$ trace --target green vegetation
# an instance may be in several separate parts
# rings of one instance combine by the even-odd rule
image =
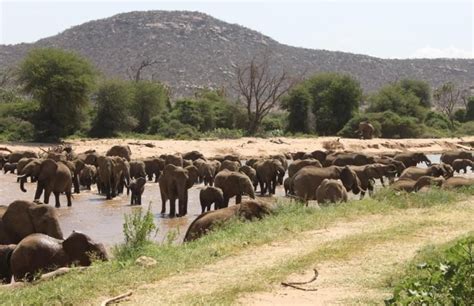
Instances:
[[[395,287],[393,297],[385,302],[388,305],[405,305],[409,304],[424,305],[474,305],[474,234],[439,247],[432,247],[418,255],[409,266],[403,277]]]
[[[306,207],[297,203],[282,200],[273,215],[257,222],[245,222],[237,220],[198,240],[182,245],[167,243],[159,245],[155,244],[144,244],[138,252],[127,252],[108,262],[94,264],[90,269],[80,272],[73,272],[52,280],[29,285],[18,289],[0,289],[0,299],[7,304],[34,304],[55,303],[72,304],[92,302],[100,296],[114,296],[139,285],[152,282],[180,272],[210,264],[221,258],[240,252],[250,247],[287,239],[293,239],[297,233],[314,229],[321,229],[342,220],[355,220],[365,215],[378,214],[398,214],[402,209],[434,207],[434,209],[451,209],[448,204],[474,195],[474,189],[469,189],[454,192],[435,189],[427,194],[396,194],[388,190],[379,193],[375,198],[349,202],[344,204],[320,208]],[[158,262],[157,266],[144,268],[135,265],[135,259],[142,255],[150,256]],[[126,224],[133,224],[133,220],[141,220],[132,232],[139,233],[149,232],[145,216],[133,217]],[[133,234],[129,237],[142,237],[147,235]],[[140,238],[129,241],[144,241]]]

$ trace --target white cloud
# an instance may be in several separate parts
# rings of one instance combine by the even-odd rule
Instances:
[[[431,46],[427,46],[416,50],[416,51],[408,57],[413,58],[474,58],[474,51],[470,50],[472,51],[457,48],[453,46],[448,47],[443,49],[430,47]]]

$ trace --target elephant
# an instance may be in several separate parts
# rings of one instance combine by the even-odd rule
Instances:
[[[286,156],[282,154],[275,154],[270,156],[270,159],[275,159],[279,160],[283,167],[285,171],[288,170],[288,162]]]
[[[359,166],[376,163],[375,162],[375,158],[373,156],[369,156],[364,154],[356,153],[343,153],[345,154],[340,154],[332,161],[332,165],[339,166],[345,166],[352,165]]]
[[[244,165],[240,167],[238,171],[247,175],[251,181],[254,188],[254,190],[256,190],[258,185],[258,182],[256,170],[252,167],[247,165]]]
[[[211,159],[216,160],[217,160],[222,163],[222,162],[226,160],[238,162],[241,165],[240,159],[241,160],[240,156],[235,154],[227,154],[229,155],[221,156],[216,156],[213,158]]]
[[[193,162],[192,160],[184,159],[183,160],[183,167],[186,168],[188,166],[193,166]]]
[[[165,166],[165,162],[163,159],[159,158],[150,158],[143,160],[143,161],[145,165],[145,171],[147,175],[149,181],[153,181],[153,175],[155,178],[155,183],[157,183],[161,173],[163,170]]]
[[[130,185],[130,165],[128,161],[124,158],[116,156],[111,157],[112,161],[112,189],[111,193],[112,197],[114,197],[119,194],[123,193],[123,189],[125,185]],[[128,189],[127,192],[128,195]]]
[[[410,167],[414,167],[419,163],[424,162],[427,166],[431,166],[431,162],[428,158],[424,153],[408,152],[410,153],[402,153],[396,154],[393,158],[396,160],[403,162],[406,168]]]
[[[100,156],[97,158],[98,168],[97,182],[98,188],[98,192],[106,195],[106,200],[112,199],[113,182],[113,172],[114,162],[112,158],[107,156]],[[114,191],[113,195],[115,195]]]
[[[384,186],[383,178],[384,176],[391,177],[395,176],[396,171],[394,166],[389,165],[377,164],[369,164],[371,165],[359,166],[349,166],[349,168],[355,172],[360,182],[361,193],[360,196],[361,200],[365,195],[365,191],[368,190],[370,195],[372,195],[374,188],[374,179],[380,179]]]
[[[30,151],[12,151],[8,156],[8,160],[6,160],[10,163],[17,163],[20,159],[25,157],[30,158],[39,158],[38,154],[36,152]]]
[[[98,161],[99,154],[94,150],[89,150],[91,151],[87,151],[84,153],[79,154],[78,153],[77,158],[81,160],[86,164],[91,165],[95,165],[93,166],[98,167]]]
[[[471,169],[474,173],[474,162],[468,159],[455,159],[452,163],[453,170],[459,173],[462,169],[465,172],[463,173],[467,173],[467,167],[471,167]]]
[[[36,158],[23,158],[19,160],[17,164],[17,173],[20,174],[25,166],[29,163],[34,160],[36,160]]]
[[[465,187],[469,187],[474,185],[474,179],[470,178],[458,177],[452,177],[445,180],[447,181],[444,182],[442,187],[446,189],[456,188]]]
[[[5,174],[7,174],[9,172],[13,174],[15,173],[15,170],[17,170],[17,163],[12,163],[8,162],[6,163],[5,163],[3,167],[4,173]]]
[[[145,177],[138,177],[138,178],[131,181],[130,185],[126,187],[129,188],[131,192],[131,200],[130,205],[135,205],[133,204],[142,205],[141,201],[142,195],[145,189],[146,179]]]
[[[199,164],[198,168],[199,176],[203,181],[205,186],[210,185],[208,186],[213,186],[214,183],[214,179],[221,165],[220,161],[215,160],[211,160],[213,161],[206,161],[202,163]]]
[[[397,191],[413,192],[417,192],[423,188],[429,186],[433,185],[438,186],[442,186],[445,180],[445,179],[441,177],[425,176],[420,176],[417,180],[407,179],[400,179],[390,185],[390,188]]]
[[[293,161],[294,160],[298,160],[303,159],[308,156],[306,152],[298,151],[299,152],[291,153]]]
[[[372,139],[374,134],[375,129],[373,125],[367,121],[362,121],[361,123],[360,121],[358,128],[358,132],[362,139]]]
[[[379,164],[391,165],[395,166],[397,172],[397,176],[400,176],[402,172],[406,169],[406,167],[403,162],[396,160],[390,157],[383,156],[381,157],[375,157],[375,162]]]
[[[208,186],[200,191],[199,197],[202,210],[201,213],[203,213],[207,211],[210,211],[211,205],[214,204],[214,208],[215,210],[223,208],[224,201],[224,197],[223,193],[221,189],[216,187]]]
[[[318,160],[314,159],[300,159],[302,160],[297,160],[291,163],[288,168],[288,175],[289,177],[293,177],[299,170],[307,166],[312,166],[321,168],[322,166],[320,162]]]
[[[255,163],[261,160],[260,158],[250,158],[252,159],[248,159],[245,164],[246,165],[248,166],[253,167]]]
[[[11,271],[10,262],[11,255],[13,251],[16,247],[16,244],[10,244],[6,245],[0,245],[0,284],[9,284],[11,281],[12,275]]]
[[[292,179],[291,177],[287,177],[284,181],[284,184],[285,196],[289,195],[293,195],[294,193],[291,186],[292,184]]]
[[[200,167],[208,161],[200,158],[199,158],[193,161],[193,165],[198,169],[199,173],[198,182],[201,183],[203,182],[203,177],[200,172]]]
[[[184,238],[184,242],[189,242],[198,239],[206,234],[214,228],[215,226],[220,225],[236,217],[247,220],[260,219],[271,213],[270,207],[264,203],[256,200],[247,200],[239,204],[221,209],[212,211],[205,212],[199,216],[192,222],[188,228]]]
[[[71,199],[72,177],[70,169],[62,162],[56,162],[50,159],[44,159],[39,166],[39,172],[34,200],[39,200],[44,189],[44,203],[48,204],[51,193],[53,193],[55,197],[55,206],[60,208],[60,201],[59,199],[60,193],[65,193],[67,198],[67,205],[69,208],[72,204]],[[20,175],[20,189],[24,192],[26,192],[24,185],[28,176],[32,175],[37,165],[29,166],[33,163],[30,162],[23,170],[24,174]]]
[[[86,164],[85,163],[85,162],[79,159],[76,159],[72,161],[65,159],[64,160],[60,160],[60,162],[64,164],[70,169],[72,177],[72,181],[74,189],[74,193],[80,194],[80,186],[79,177],[80,173],[84,168]]]
[[[474,157],[472,153],[471,152],[463,151],[448,151],[441,154],[440,161],[444,163],[452,165],[453,161],[457,159],[467,159],[474,162]]]
[[[437,177],[441,176],[445,177],[448,175],[445,170],[444,167],[438,164],[434,164],[427,168],[420,168],[412,166],[405,169],[402,174],[401,173],[400,179],[407,179],[416,180],[422,176],[430,176]]]
[[[159,184],[162,202],[162,207],[161,214],[166,213],[166,201],[170,200],[170,217],[176,217],[176,206],[175,204],[177,198],[178,200],[178,217],[183,216],[187,214],[188,196],[188,191],[197,179],[197,173],[187,171],[189,170],[171,164],[169,164],[165,166],[162,174],[159,179]]]
[[[46,153],[41,156],[46,159],[51,159],[57,162],[62,161],[66,161],[68,160],[66,154],[62,152],[44,152]]]
[[[5,244],[15,244],[19,242],[28,235],[34,233],[42,233],[59,239],[63,239],[63,236],[56,210],[49,205],[41,204],[37,204],[29,201],[17,200],[6,206],[0,206],[0,245]]]
[[[146,168],[145,163],[142,161],[132,161],[129,163],[130,167],[130,178],[135,179],[139,178],[140,177],[147,177]]]
[[[317,160],[322,164],[324,164],[326,160],[328,153],[328,152],[320,150],[316,150],[310,153],[311,157],[312,158]]]
[[[193,161],[193,162],[198,159],[206,160],[203,154],[197,151],[193,151],[185,153],[184,153],[182,157],[185,159]]]
[[[80,173],[79,177],[80,185],[84,186],[89,190],[91,190],[91,185],[95,183],[96,183],[97,172],[97,168],[93,165],[85,165],[85,166]]]
[[[215,178],[215,187],[222,189],[224,196],[224,207],[228,207],[229,199],[232,197],[236,196],[236,204],[239,204],[242,200],[242,195],[246,194],[253,199],[255,198],[255,194],[252,183],[246,174],[238,172],[230,171],[226,169],[217,174]]]
[[[256,171],[257,177],[260,187],[261,195],[265,195],[268,190],[269,195],[275,194],[276,187],[278,183],[283,185],[283,178],[285,174],[285,170],[283,166],[279,160],[275,159],[265,159],[267,160],[262,160],[253,165]]]
[[[221,162],[221,165],[219,169],[219,172],[225,169],[229,170],[230,171],[238,171],[241,166],[240,162],[236,161],[229,160],[225,160]]]
[[[316,189],[325,178],[332,179],[340,179],[344,185],[347,191],[352,190],[353,194],[357,194],[361,191],[360,183],[356,173],[347,166],[343,167],[333,166],[324,168],[312,167],[306,167],[297,172],[291,180],[291,188],[293,189],[296,196],[304,201],[312,200],[316,200]]]
[[[128,163],[131,159],[130,157],[132,153],[130,148],[131,147],[127,146],[116,145],[112,147],[106,152],[106,156],[116,156],[121,157],[128,161]]]
[[[93,259],[108,260],[108,255],[103,244],[95,242],[88,236],[80,232],[73,232],[69,237],[64,240],[54,238],[44,234],[35,233],[28,236],[19,242],[11,254],[10,261],[11,270],[15,281],[32,281],[41,273],[52,271],[60,267],[65,267],[74,265],[79,266],[90,266]]]
[[[165,162],[165,165],[171,164],[179,167],[183,167],[184,166],[183,161],[183,157],[179,154],[171,155],[173,154],[165,154],[160,156]]]
[[[330,203],[347,202],[348,198],[347,192],[344,186],[340,180],[330,179],[324,179],[321,183],[316,190],[316,199],[318,203],[322,204],[326,203]]]

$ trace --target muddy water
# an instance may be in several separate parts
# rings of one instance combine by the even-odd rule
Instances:
[[[81,190],[80,194],[74,194],[73,207],[67,207],[65,196],[61,196],[62,207],[58,209],[61,226],[66,237],[73,230],[83,231],[96,240],[104,243],[109,246],[122,242],[124,238],[122,230],[124,215],[139,208],[130,206],[130,198],[125,195],[120,196],[112,200],[106,201],[104,196],[99,195],[95,189],[91,191]],[[177,240],[181,241],[190,223],[200,214],[201,210],[199,199],[199,192],[204,186],[200,183],[189,190],[188,216],[178,218],[169,218],[165,215],[161,215],[161,201],[158,183],[148,182],[142,199],[143,207],[147,207],[149,202],[159,229],[156,241],[163,241],[171,231],[178,234]],[[0,194],[2,195],[0,204],[7,205],[15,200],[33,200],[36,183],[26,183],[27,193],[22,193],[16,180],[16,175],[0,173]],[[284,191],[281,185],[277,187],[276,196],[284,196]],[[432,155],[428,157],[434,162],[439,162],[439,155]],[[54,195],[50,199],[50,204],[54,205]],[[359,197],[351,194],[351,198],[355,199]],[[381,188],[380,183],[377,181],[377,188]],[[230,204],[233,205],[235,200],[231,199]],[[474,177],[470,172],[469,177]],[[169,212],[169,205],[166,210]]]

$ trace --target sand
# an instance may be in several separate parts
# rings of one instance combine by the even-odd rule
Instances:
[[[266,156],[273,154],[302,151],[309,152],[320,149],[333,149],[378,154],[408,151],[434,154],[449,150],[474,150],[474,136],[469,137],[430,139],[384,139],[380,138],[368,140],[351,139],[334,137],[290,138],[281,137],[264,139],[260,138],[221,139],[197,140],[148,140],[126,139],[82,139],[65,142],[71,144],[77,153],[92,149],[104,154],[112,145],[129,145],[132,151],[132,158],[143,158],[160,155],[166,153],[183,153],[195,150],[199,151],[206,156],[210,156],[230,154],[238,154],[244,159]],[[38,151],[55,145],[54,144],[34,143],[0,143],[0,147],[6,147],[12,150],[24,150],[28,149]],[[146,144],[154,146],[149,148]]]

